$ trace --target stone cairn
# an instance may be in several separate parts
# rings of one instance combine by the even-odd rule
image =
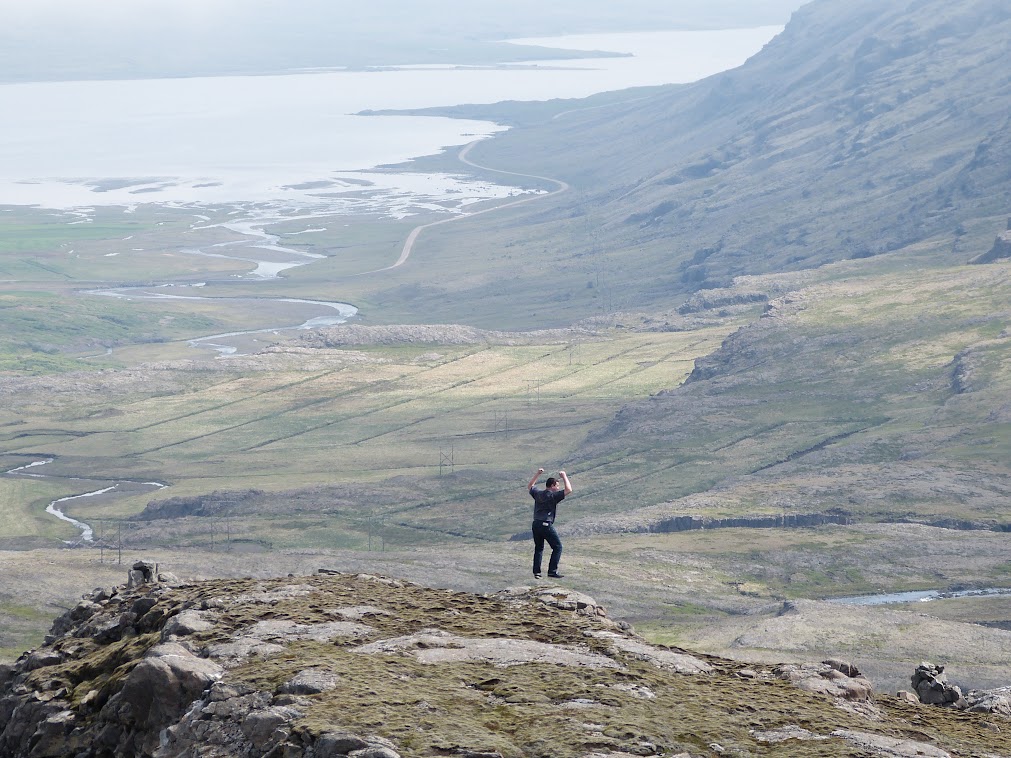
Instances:
[[[915,670],[911,678],[912,688],[921,703],[932,705],[963,707],[964,703],[962,691],[958,686],[948,683],[944,671],[944,667],[927,662],[922,662]]]

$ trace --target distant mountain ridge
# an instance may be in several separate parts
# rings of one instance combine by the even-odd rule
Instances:
[[[357,3],[322,0],[293,0],[287,3],[218,1],[206,3],[150,0],[142,5],[111,0],[37,0],[29,4],[8,4],[0,28],[0,82],[152,78],[277,73],[325,67],[365,67],[410,64],[482,64],[575,57],[573,52],[501,43],[512,38],[656,29],[723,28],[781,23],[803,0],[683,0],[674,5],[664,0],[631,0],[618,6],[604,0],[558,0],[550,5],[529,0],[515,0],[507,5],[446,0],[421,5],[392,0]]]

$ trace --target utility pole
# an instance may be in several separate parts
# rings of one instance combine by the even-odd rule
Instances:
[[[579,343],[570,343],[568,346],[568,365],[572,366],[574,362],[579,363]]]
[[[440,449],[439,476],[442,476],[444,468],[448,468],[452,474],[455,467],[455,449],[452,445],[447,454],[441,447]]]
[[[533,380],[527,380],[527,402],[528,406],[532,402],[535,404],[539,404],[540,396],[540,381],[535,379]]]

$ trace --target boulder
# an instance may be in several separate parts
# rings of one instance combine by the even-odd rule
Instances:
[[[30,672],[45,667],[60,664],[64,658],[55,650],[37,650],[31,652],[21,665],[22,672]]]
[[[150,561],[141,560],[134,563],[128,574],[127,589],[134,589],[142,585],[156,581],[157,569],[157,564]]]
[[[323,734],[317,741],[312,754],[313,758],[334,758],[347,755],[353,751],[365,749],[370,743],[357,734],[336,731]]]
[[[279,688],[279,693],[283,694],[306,695],[312,695],[335,689],[340,681],[338,675],[325,669],[314,668],[303,670]]]
[[[205,611],[185,610],[170,618],[165,624],[162,631],[162,639],[167,640],[173,637],[179,637],[188,636],[200,632],[208,631],[213,628],[213,624],[208,620],[209,613]]]
[[[247,714],[242,722],[242,732],[257,750],[262,750],[286,739],[290,733],[290,725],[293,720],[301,715],[300,711],[284,706],[276,706],[265,709],[253,711]]]
[[[789,681],[801,689],[843,700],[865,702],[871,700],[873,693],[873,685],[862,676],[852,664],[842,664],[844,668],[858,673],[852,676],[845,673],[835,666],[824,663],[819,665],[813,664],[784,664],[773,669],[773,673],[782,679]],[[844,663],[832,660],[837,664]]]
[[[972,712],[996,714],[1007,717],[1011,717],[1011,686],[991,690],[971,691],[964,696],[966,709]]]
[[[214,662],[197,657],[180,645],[168,643],[155,646],[132,670],[126,678],[121,691],[107,702],[102,711],[102,716],[142,729],[157,730],[178,719],[203,692],[223,674],[223,669]]]

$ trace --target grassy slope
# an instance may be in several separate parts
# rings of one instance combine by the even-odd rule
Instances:
[[[1006,8],[983,0],[953,6],[938,0],[917,4],[873,1],[850,4],[814,2],[799,10],[784,33],[743,66],[687,87],[671,87],[618,108],[570,108],[563,118],[554,113],[474,148],[469,157],[481,165],[564,179],[574,188],[541,206],[516,209],[497,222],[487,218],[481,242],[491,269],[483,279],[443,283],[417,306],[439,308],[439,298],[475,298],[500,311],[505,297],[538,311],[528,294],[545,272],[558,273],[575,310],[581,303],[569,283],[604,272],[620,305],[669,303],[700,286],[721,285],[742,274],[813,268],[828,262],[875,255],[943,235],[949,246],[923,262],[962,263],[991,240],[997,228],[977,223],[1006,213],[1009,145],[1006,118],[1011,91],[1003,74],[1004,41],[1011,19]],[[431,229],[429,244],[445,252],[467,246],[467,223]],[[524,267],[517,256],[534,252],[541,265]]]
[[[698,362],[693,378],[681,388],[628,407],[581,452],[588,461],[615,449],[622,440],[634,440],[646,451],[663,449],[686,460],[676,473],[686,489],[709,490],[708,498],[689,498],[627,518],[623,524],[652,523],[668,514],[732,515],[838,509],[866,518],[973,519],[991,523],[1007,521],[1002,505],[1011,486],[1006,463],[1011,446],[1007,401],[1008,321],[1009,268],[1007,264],[910,272],[901,259],[868,267],[852,263],[824,271],[825,279],[776,302],[772,312],[728,340],[719,352]]]
[[[314,369],[298,354],[251,359],[230,369],[162,371],[162,384],[153,384],[145,373],[121,374],[121,383],[111,387],[84,377],[52,394],[21,398],[8,417],[27,421],[7,428],[5,448],[13,462],[54,455],[46,474],[64,476],[96,475],[172,483],[172,497],[249,487],[275,492],[312,484],[366,483],[374,486],[399,475],[411,478],[385,513],[409,526],[456,531],[483,537],[510,535],[515,528],[516,489],[541,461],[561,465],[586,432],[629,400],[655,392],[688,375],[694,358],[713,350],[733,327],[717,325],[694,332],[612,332],[570,343],[482,345],[452,348],[376,349],[369,351],[321,351]],[[70,512],[99,518],[135,513],[151,496],[134,495],[103,505],[99,499],[68,505]],[[467,514],[477,478],[487,511]],[[439,481],[440,455],[451,455],[455,476]],[[587,510],[621,508],[605,496],[585,501]],[[621,471],[621,464],[601,460],[598,473]],[[427,489],[432,500],[419,511],[416,496]],[[270,540],[313,539],[297,532]]]

